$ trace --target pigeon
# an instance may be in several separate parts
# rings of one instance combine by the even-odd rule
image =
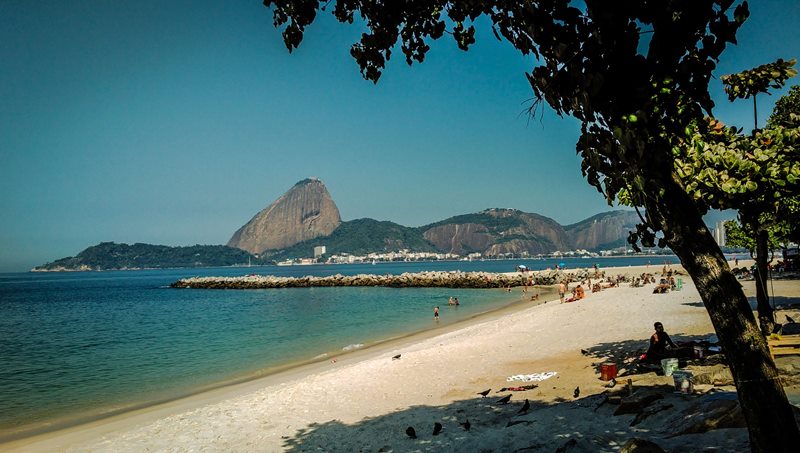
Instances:
[[[530,407],[530,404],[528,399],[525,399],[525,401],[522,407],[518,412],[518,414],[527,413]]]
[[[489,393],[491,390],[492,389],[487,389],[487,390],[480,392],[476,393],[478,394],[482,396],[482,397],[486,397]]]
[[[573,394],[574,396],[574,398],[578,398],[580,394],[580,388],[578,387],[576,387]]]
[[[510,394],[506,396],[497,401],[496,400],[496,404],[508,404],[512,396],[511,394]]]
[[[406,434],[412,439],[416,439],[417,438],[415,430],[412,426],[409,426],[406,430]]]
[[[401,358],[401,354],[398,354],[394,356],[393,355],[392,360],[397,360]]]
[[[435,422],[433,431],[433,435],[435,436],[439,434],[442,430],[443,426],[439,422]]]
[[[459,422],[460,425],[462,425],[465,431],[469,431],[471,426],[471,424],[467,418],[466,420],[463,424]]]
[[[606,388],[613,388],[617,383],[615,379],[616,378],[612,378],[610,382],[605,385]]]
[[[789,316],[787,315],[785,315],[786,318],[789,323],[795,323],[795,320]]]

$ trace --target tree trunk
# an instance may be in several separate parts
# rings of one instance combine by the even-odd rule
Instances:
[[[663,231],[668,244],[680,259],[682,264],[693,280],[705,305],[727,358],[736,384],[740,404],[748,425],[751,450],[755,452],[795,452],[800,444],[800,432],[794,418],[793,412],[779,380],[774,362],[769,354],[765,338],[761,335],[749,304],[740,285],[731,271],[720,249],[704,224],[696,206],[675,180],[666,182],[662,198],[657,199],[648,197],[645,205],[648,219]]]
[[[768,246],[769,236],[767,230],[758,227],[756,235],[756,270],[755,275],[757,306],[758,318],[762,333],[766,337],[771,334],[775,322],[773,310],[769,301],[769,296],[767,288],[768,268]]]

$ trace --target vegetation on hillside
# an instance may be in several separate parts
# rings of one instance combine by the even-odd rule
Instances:
[[[259,261],[246,251],[221,245],[200,245],[176,247],[138,243],[132,245],[109,242],[105,242],[87,248],[74,257],[63,258],[35,268],[35,270],[81,269],[94,270],[161,268],[211,267],[222,266],[245,265],[249,262],[255,264]]]

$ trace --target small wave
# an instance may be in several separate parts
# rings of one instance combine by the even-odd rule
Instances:
[[[315,359],[313,360],[325,358],[329,355],[327,353],[323,353],[318,355],[312,358]]]
[[[352,344],[348,345],[343,348],[342,347],[343,351],[350,351],[358,349],[363,347],[364,345],[365,344],[358,343],[356,344]]]

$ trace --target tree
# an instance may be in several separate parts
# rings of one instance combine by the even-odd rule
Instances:
[[[800,434],[771,358],[741,288],[701,218],[703,210],[688,193],[674,166],[692,126],[714,107],[707,87],[718,59],[728,43],[736,43],[736,32],[750,14],[745,1],[732,8],[735,0],[588,0],[571,5],[571,0],[509,1],[469,0],[407,0],[403,1],[339,0],[333,6],[333,14],[340,22],[353,23],[357,17],[366,29],[358,43],[352,45],[351,52],[366,79],[376,82],[398,43],[407,63],[422,62],[430,48],[427,42],[450,34],[463,51],[476,41],[474,22],[480,15],[488,17],[495,37],[509,41],[520,53],[536,56],[541,64],[526,74],[536,99],[532,111],[545,101],[560,115],[572,115],[583,123],[576,148],[582,159],[582,173],[611,203],[623,192],[633,205],[645,208],[644,226],[633,235],[644,245],[653,245],[657,230],[664,234],[659,245],[669,245],[695,282],[729,360],[749,430],[753,451],[792,451],[800,441]],[[282,27],[284,42],[290,52],[300,44],[307,26],[332,3],[306,0],[265,0],[265,5],[272,8],[275,27]]]

